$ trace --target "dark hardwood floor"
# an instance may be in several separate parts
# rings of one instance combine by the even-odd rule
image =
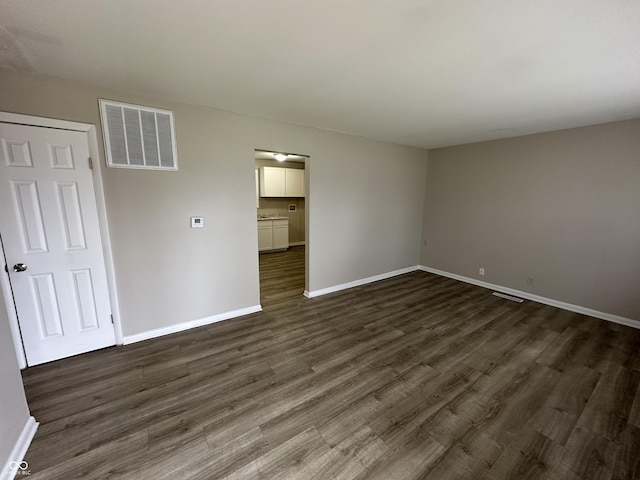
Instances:
[[[492,296],[490,291],[423,272],[417,272],[314,299],[303,298],[297,282],[294,296],[263,285],[264,312],[128,346],[112,348],[25,370],[24,381],[32,413],[42,424],[26,457],[34,479],[104,478],[153,479],[439,479],[640,479],[640,331],[531,302],[519,304]],[[299,277],[299,266],[287,265],[286,256],[260,259],[284,262],[279,268]]]
[[[286,251],[280,252],[262,253],[259,260],[261,300],[262,306],[275,305],[301,296],[305,287],[305,246],[293,246]]]

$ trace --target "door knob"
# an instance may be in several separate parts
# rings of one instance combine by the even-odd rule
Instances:
[[[13,266],[14,273],[15,272],[22,272],[26,270],[27,270],[27,265],[23,263],[18,263]]]

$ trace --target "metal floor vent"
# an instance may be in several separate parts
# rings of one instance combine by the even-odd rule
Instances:
[[[503,298],[520,303],[522,303],[524,300],[520,298],[512,296],[498,292],[493,292],[492,295],[495,296]]]

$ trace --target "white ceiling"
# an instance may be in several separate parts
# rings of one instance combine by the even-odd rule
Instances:
[[[80,81],[304,125],[420,147],[435,147],[640,117],[640,1],[636,0],[259,0],[3,0],[0,9],[0,66]]]

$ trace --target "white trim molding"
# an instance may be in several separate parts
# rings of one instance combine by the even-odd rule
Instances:
[[[2,111],[4,112],[0,112],[0,121],[7,123],[55,128],[77,131],[86,131],[95,125],[51,118],[12,113]]]
[[[161,328],[151,330],[128,336],[124,336],[124,345],[126,345],[142,341],[167,335],[207,325],[221,321],[246,315],[262,311],[261,304],[249,307],[227,312],[195,320],[180,323]]]
[[[14,347],[19,368],[22,370],[27,367],[26,355],[24,349],[16,311],[11,287],[8,275],[5,275],[0,273],[0,289],[4,298],[4,300]],[[0,255],[2,255],[3,246],[0,238]],[[4,257],[1,257],[4,261]]]
[[[419,266],[414,266],[405,268],[353,281],[314,291],[304,291],[303,295],[308,298],[313,298],[335,292],[351,288],[386,279],[418,270]]]
[[[502,286],[485,282],[429,267],[420,265],[418,268],[423,271],[450,278],[496,291],[544,304],[593,317],[638,329],[640,329],[640,321],[612,314],[591,309],[585,307],[564,302]]]
[[[13,462],[20,464],[23,460],[37,430],[39,423],[35,421],[34,417],[30,416],[27,420],[20,435],[17,440],[12,450],[8,459],[3,463],[2,471],[0,471],[0,480],[13,480],[16,475],[16,470],[11,468]]]

